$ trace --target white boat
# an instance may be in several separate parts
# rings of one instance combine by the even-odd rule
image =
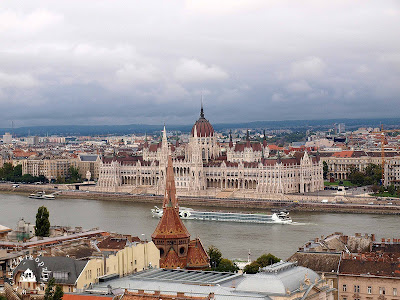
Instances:
[[[55,197],[54,194],[47,194],[43,191],[44,192],[39,192],[33,193],[28,196],[29,198],[38,199],[52,200],[56,198]]]
[[[239,222],[254,223],[267,223],[284,224],[288,224],[292,223],[292,219],[289,216],[289,211],[284,211],[274,212],[272,215],[262,214],[240,213],[230,212],[197,211],[190,208],[183,207],[179,207],[179,214],[181,219],[192,220],[217,221]],[[163,214],[163,210],[155,206],[151,211],[153,217],[161,218]]]

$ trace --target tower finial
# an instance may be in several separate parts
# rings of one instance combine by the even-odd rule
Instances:
[[[203,118],[204,118],[203,102],[203,93],[202,91],[201,98],[201,108],[200,117]]]

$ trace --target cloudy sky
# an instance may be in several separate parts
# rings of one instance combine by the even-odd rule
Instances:
[[[400,1],[284,0],[110,1],[91,0],[43,1],[28,1],[2,0],[0,10],[0,127],[10,127],[12,119],[17,127],[34,125],[163,123],[192,124],[199,115],[200,98],[203,93],[206,116],[213,123],[241,121],[298,119],[400,117]]]

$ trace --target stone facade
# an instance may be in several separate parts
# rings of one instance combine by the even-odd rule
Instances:
[[[121,157],[105,158],[100,162],[98,186],[99,190],[108,191],[123,191],[127,192],[163,194],[165,183],[165,173],[168,156],[172,155],[173,159],[176,187],[179,195],[200,195],[221,196],[225,193],[244,193],[259,197],[272,194],[302,193],[323,190],[323,172],[322,163],[317,156],[310,156],[307,152],[295,154],[289,157],[281,158],[279,152],[275,158],[271,156],[266,142],[251,142],[248,137],[246,143],[238,143],[234,146],[231,141],[226,155],[222,155],[212,125],[205,119],[203,109],[199,119],[194,125],[189,143],[185,145],[175,146],[168,143],[165,126],[161,142],[149,145],[145,143],[143,147],[143,155],[134,157]],[[184,155],[179,154],[184,150]]]

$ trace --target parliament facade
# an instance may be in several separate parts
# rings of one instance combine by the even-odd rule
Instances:
[[[195,196],[234,197],[266,197],[272,194],[305,193],[323,190],[323,166],[318,156],[312,156],[305,152],[298,152],[287,155],[281,157],[279,152],[271,157],[269,148],[265,139],[261,142],[250,141],[248,135],[245,141],[233,144],[232,137],[224,152],[217,141],[213,127],[204,116],[204,112],[202,107],[199,119],[195,123],[192,129],[189,142],[185,144],[172,144],[168,142],[165,126],[161,142],[155,143],[144,142],[141,156],[103,158],[100,162],[98,188],[105,191],[160,194],[164,194],[166,171],[169,154],[173,159],[174,171],[177,191],[178,195]]]

